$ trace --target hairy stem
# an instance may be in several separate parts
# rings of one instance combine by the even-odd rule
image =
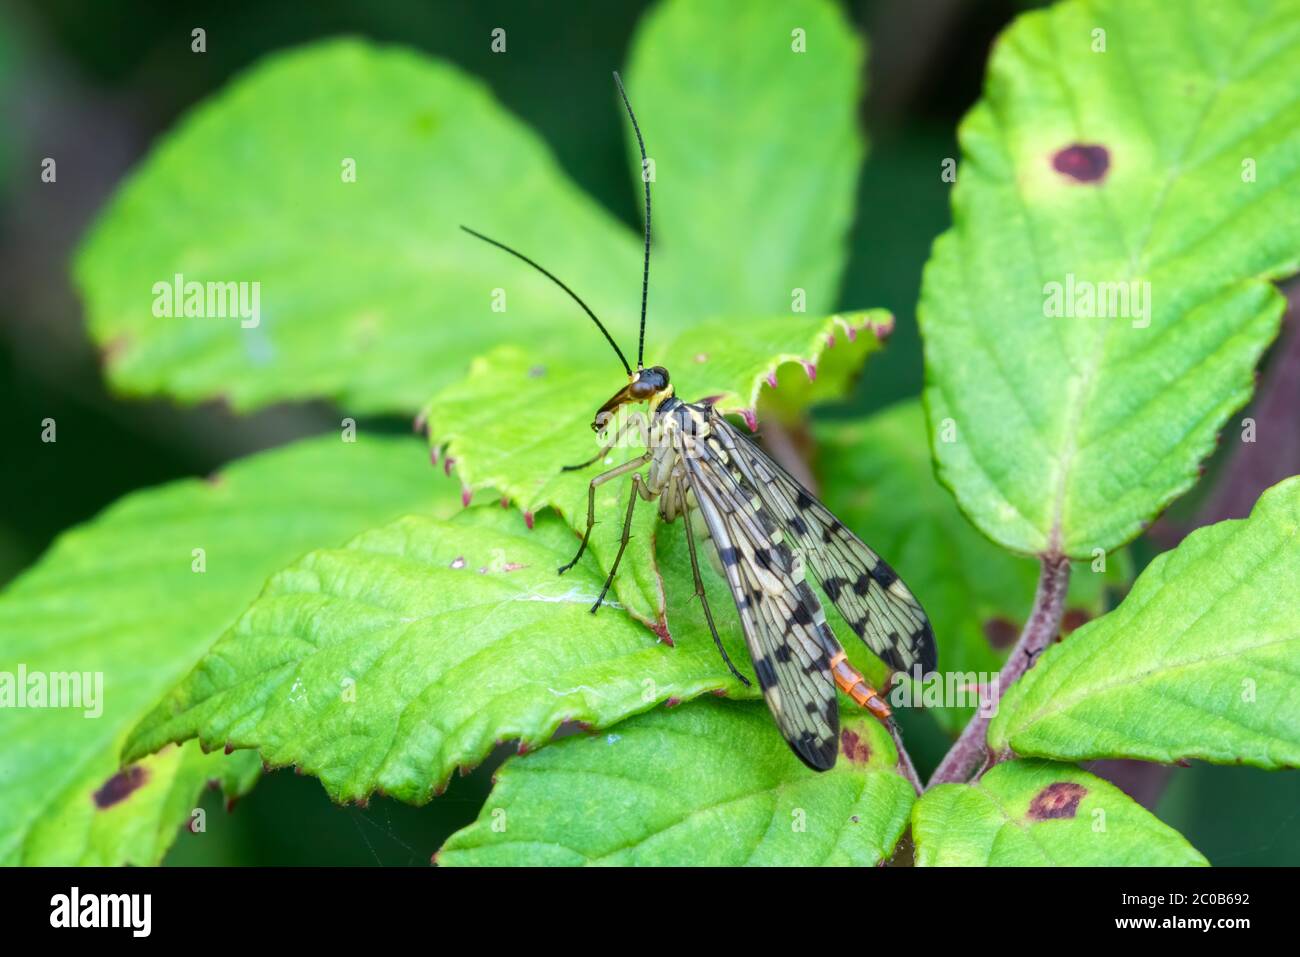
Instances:
[[[910,756],[905,747],[899,730],[895,721],[891,719],[884,722],[894,742],[898,756],[898,770],[901,776],[911,783],[918,796],[923,792],[924,788]]]
[[[1039,653],[1058,635],[1069,579],[1070,566],[1067,559],[1058,557],[1043,557],[1039,581],[1031,614],[994,687],[982,698],[980,707],[931,777],[928,788],[942,783],[963,782],[989,760],[986,743],[987,728],[1003,694],[1035,661]]]

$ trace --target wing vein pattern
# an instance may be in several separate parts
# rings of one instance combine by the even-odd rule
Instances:
[[[822,771],[834,765],[838,749],[838,710],[835,684],[830,672],[830,659],[840,649],[817,598],[805,580],[801,560],[788,548],[778,524],[758,496],[743,487],[707,435],[683,441],[680,451],[689,485],[705,522],[738,611],[759,686],[778,725],[794,751],[808,766]]]
[[[735,482],[760,499],[764,509],[797,547],[825,592],[853,630],[873,652],[895,670],[911,673],[918,664],[923,674],[937,669],[937,650],[931,625],[922,607],[892,568],[789,474],[720,415],[710,416],[710,433],[723,448]]]

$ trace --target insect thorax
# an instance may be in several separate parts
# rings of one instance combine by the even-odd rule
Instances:
[[[649,493],[658,498],[660,515],[668,523],[696,505],[687,476],[685,459],[698,455],[696,444],[706,440],[711,433],[709,420],[711,411],[707,406],[688,403],[670,397],[655,409],[650,425],[648,448],[651,458],[645,482]]]

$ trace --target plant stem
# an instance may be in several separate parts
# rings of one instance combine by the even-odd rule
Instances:
[[[924,788],[910,756],[906,749],[896,723],[892,718],[884,722],[895,744],[898,756],[898,767],[900,775],[911,783],[918,796],[923,792]]]
[[[1069,579],[1070,566],[1068,560],[1059,556],[1044,556],[1033,608],[1018,640],[1000,674],[996,687],[982,700],[980,707],[933,774],[927,787],[942,783],[963,782],[988,760],[986,741],[987,728],[1003,694],[1034,662],[1041,651],[1058,635]]]

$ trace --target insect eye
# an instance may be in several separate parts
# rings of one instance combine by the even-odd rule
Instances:
[[[667,371],[662,367],[652,367],[641,372],[639,378],[631,386],[629,391],[636,399],[646,399],[667,388],[669,380]]]

